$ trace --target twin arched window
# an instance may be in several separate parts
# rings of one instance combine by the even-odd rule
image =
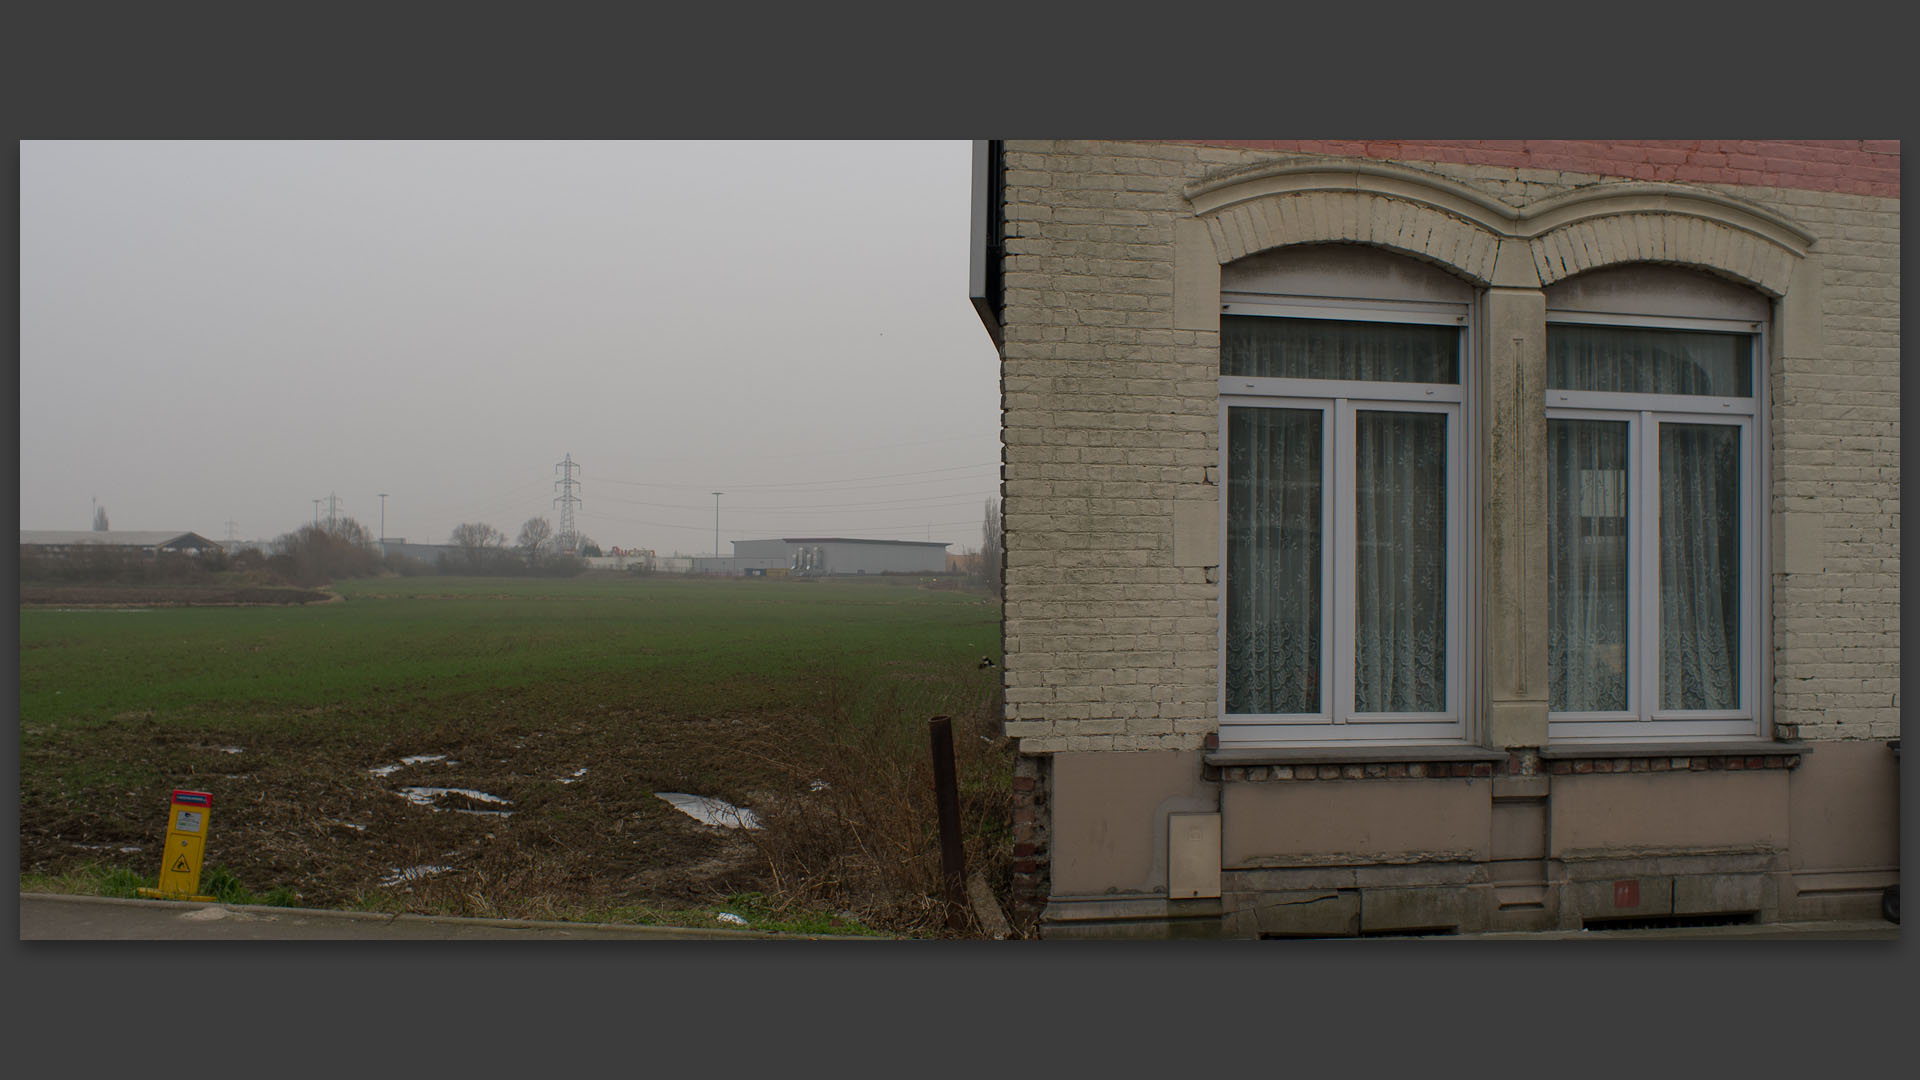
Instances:
[[[1359,245],[1302,245],[1261,253],[1222,267],[1219,382],[1223,488],[1222,729],[1223,745],[1427,742],[1466,738],[1476,616],[1471,554],[1478,539],[1475,288],[1430,264]],[[1758,729],[1758,384],[1768,303],[1748,290],[1690,270],[1637,264],[1573,276],[1546,289],[1549,621],[1550,737],[1560,739],[1755,734]]]

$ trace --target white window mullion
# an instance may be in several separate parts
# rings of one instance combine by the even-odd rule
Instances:
[[[1333,403],[1330,447],[1326,459],[1330,463],[1329,476],[1333,505],[1324,553],[1328,561],[1327,581],[1331,584],[1331,602],[1327,606],[1328,637],[1323,648],[1323,667],[1330,669],[1324,698],[1333,724],[1348,724],[1354,709],[1355,566],[1356,510],[1354,458],[1356,447],[1354,406],[1350,400],[1340,399]]]
[[[1630,626],[1642,628],[1639,658],[1640,675],[1633,682],[1639,694],[1635,704],[1640,721],[1651,721],[1659,704],[1660,652],[1660,545],[1658,541],[1661,524],[1659,500],[1659,426],[1653,412],[1642,411],[1631,418],[1639,437],[1633,440],[1640,494],[1633,502],[1638,518],[1638,525],[1633,527],[1635,542],[1641,549],[1641,573],[1636,593],[1637,609],[1630,614]]]

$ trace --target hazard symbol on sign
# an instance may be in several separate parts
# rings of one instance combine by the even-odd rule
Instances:
[[[174,864],[170,867],[170,871],[174,873],[189,874],[193,871],[185,854],[181,854],[176,860]]]

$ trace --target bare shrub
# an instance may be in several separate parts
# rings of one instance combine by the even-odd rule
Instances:
[[[755,807],[763,829],[748,833],[767,860],[777,894],[792,903],[821,902],[852,911],[871,926],[902,932],[938,932],[945,926],[944,890],[928,723],[934,715],[951,715],[967,872],[982,874],[997,895],[1006,896],[1011,878],[1012,758],[1001,730],[997,686],[978,681],[941,685],[890,679],[858,690],[845,679],[836,680],[825,713],[798,719],[749,750],[787,775],[788,791]]]

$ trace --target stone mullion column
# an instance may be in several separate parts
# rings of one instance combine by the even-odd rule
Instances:
[[[1492,288],[1485,294],[1479,339],[1479,422],[1481,528],[1479,553],[1481,673],[1485,709],[1480,741],[1494,748],[1541,747],[1547,743],[1547,670],[1548,572],[1545,389],[1545,300],[1525,242],[1503,242]]]

